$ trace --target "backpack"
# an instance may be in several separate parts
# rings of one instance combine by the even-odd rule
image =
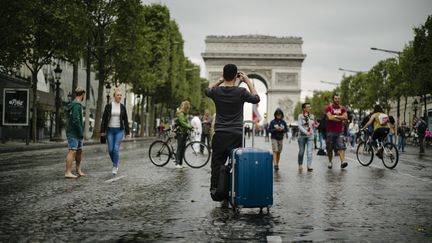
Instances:
[[[378,117],[380,125],[384,126],[385,125],[389,122],[389,116],[387,114],[381,113],[380,113]]]
[[[425,134],[426,128],[427,130],[427,126],[426,122],[425,122],[422,120],[420,120],[420,122],[418,126],[417,131],[421,134]]]

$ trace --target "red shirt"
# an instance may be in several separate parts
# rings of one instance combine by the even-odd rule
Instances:
[[[343,121],[337,121],[327,120],[326,127],[327,132],[334,133],[339,133],[344,131],[344,128]],[[345,107],[333,104],[326,107],[325,111],[326,115],[329,111],[332,115],[338,115],[338,116],[342,115],[347,112],[346,108]]]

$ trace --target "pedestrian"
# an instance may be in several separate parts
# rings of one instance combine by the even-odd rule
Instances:
[[[274,170],[277,171],[279,170],[280,155],[282,151],[283,147],[283,140],[284,136],[288,131],[288,126],[284,120],[284,115],[283,111],[279,108],[277,108],[274,114],[274,118],[270,123],[269,127],[269,131],[271,135],[271,140],[273,155],[273,162]]]
[[[356,119],[353,118],[350,124],[349,125],[348,130],[350,139],[349,137],[349,140],[351,145],[351,149],[355,149],[356,142],[358,131],[359,133],[359,127],[357,123]]]
[[[211,135],[212,119],[208,110],[207,109],[204,113],[202,120],[202,128],[201,143],[206,144],[209,149],[210,152],[211,150],[210,141]],[[201,147],[200,150],[202,152],[204,151],[204,147]]]
[[[364,130],[368,129],[369,125],[373,123],[373,128],[374,130],[372,136],[372,145],[376,147],[377,147],[377,145],[376,141],[383,142],[386,138],[390,131],[390,123],[388,117],[384,112],[381,106],[379,105],[375,105],[374,108],[373,112],[369,120],[362,128]],[[380,158],[382,159],[383,153],[382,147],[377,151],[376,155]]]
[[[183,101],[181,104],[179,109],[177,113],[177,119],[178,127],[176,131],[177,144],[176,159],[176,168],[180,168],[179,169],[183,168],[183,160],[186,141],[189,135],[193,129],[192,125],[188,123],[187,115],[189,111],[190,107],[190,102],[188,101]]]
[[[431,144],[432,140],[432,136],[430,131],[428,127],[425,132],[425,145],[429,146]]]
[[[74,159],[76,163],[76,172],[78,176],[85,176],[81,169],[82,152],[83,142],[83,132],[84,130],[83,125],[83,121],[82,112],[83,110],[81,102],[83,102],[85,95],[86,91],[80,87],[77,87],[75,91],[75,99],[69,104],[68,109],[68,123],[66,133],[68,144],[68,152],[66,158],[66,165],[65,178],[69,178],[74,179],[78,177],[72,173],[72,165]]]
[[[333,150],[337,151],[340,159],[341,164],[341,168],[345,168],[348,164],[345,160],[345,152],[346,148],[344,130],[344,121],[347,120],[347,109],[339,104],[341,99],[337,93],[332,96],[333,103],[325,108],[325,112],[327,116],[326,128],[327,138],[327,153],[329,161],[328,166],[330,170],[333,166],[332,160],[333,158]]]
[[[263,121],[263,123],[262,123],[265,135],[265,142],[269,142],[269,125],[267,119],[267,114],[265,114],[265,119]]]
[[[226,64],[223,69],[223,78],[209,84],[205,91],[206,96],[210,97],[215,104],[216,110],[215,126],[214,135],[212,141],[212,149],[211,174],[210,193],[213,200],[218,201],[224,201],[224,207],[227,202],[227,198],[221,198],[216,193],[219,180],[219,175],[220,169],[226,162],[232,149],[242,147],[243,107],[245,102],[256,104],[259,103],[260,99],[254,87],[252,82],[244,72],[238,72],[236,64]],[[236,78],[247,84],[249,91],[242,87],[236,85]],[[224,192],[224,188],[218,190]]]
[[[313,135],[314,138],[314,149],[318,149],[317,145],[318,135],[318,127],[319,123],[317,118],[315,116],[314,123],[314,130],[313,128],[314,134],[313,133],[314,137]]]
[[[399,126],[397,130],[398,140],[398,150],[401,150],[399,151],[403,152],[405,151],[406,139],[407,134],[408,130],[407,125],[406,127],[406,122],[403,122],[401,126]]]
[[[426,120],[424,117],[420,117],[417,122],[415,126],[415,127],[417,131],[418,136],[418,140],[420,147],[420,153],[424,153],[425,152],[424,148],[424,144],[425,134],[427,129],[427,125]]]
[[[303,161],[305,149],[306,146],[307,164],[307,171],[313,171],[312,164],[313,149],[314,133],[314,122],[315,118],[313,114],[311,114],[311,104],[307,102],[302,104],[302,108],[303,112],[298,117],[299,132],[298,143],[299,147],[298,158],[298,166],[299,172],[303,170]]]
[[[319,139],[320,145],[319,149],[325,151],[326,149],[326,133],[327,133],[326,129],[326,125],[327,117],[325,113],[319,120],[318,128],[317,128],[319,135]]]
[[[191,120],[191,124],[193,128],[191,136],[191,141],[196,141],[200,142],[201,141],[202,127],[202,123],[200,118],[199,117],[199,112],[194,112],[194,115],[192,119]],[[197,144],[192,145],[194,146],[195,151],[198,151],[200,148],[201,147]]]
[[[120,160],[120,146],[122,141],[125,136],[129,137],[130,132],[126,107],[121,103],[122,95],[121,89],[115,88],[113,95],[113,101],[109,103],[105,106],[102,118],[101,128],[100,132],[102,136],[106,136],[106,140],[109,154],[112,164],[112,174],[115,175],[118,173],[119,164]]]

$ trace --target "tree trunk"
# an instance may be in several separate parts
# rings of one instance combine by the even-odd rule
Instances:
[[[143,94],[141,101],[140,106],[140,137],[144,137],[145,130],[147,130],[143,128],[148,125],[146,123],[146,117],[148,116],[144,116],[145,112],[144,107],[144,102],[145,98]]]
[[[74,61],[73,64],[73,69],[72,86],[72,99],[76,98],[75,97],[75,91],[78,86],[78,62],[80,61]],[[88,92],[87,90],[86,92]]]
[[[404,122],[406,125],[406,112],[407,108],[408,96],[403,97],[405,98],[404,111]]]
[[[149,97],[150,101],[149,104],[150,102],[149,120],[148,125],[149,123],[149,131],[148,135],[153,134],[155,130],[156,123],[155,114],[156,107],[155,106],[155,102],[153,97]]]
[[[99,75],[98,96],[96,108],[95,122],[92,139],[95,139],[100,137],[101,118],[102,114],[102,106],[104,102],[104,98],[103,93],[104,89],[105,77],[105,63],[104,56],[101,52],[103,52],[103,49],[99,54],[100,54],[98,60]]]
[[[32,139],[35,144],[37,141],[37,85],[38,81],[37,76],[37,70],[33,70],[32,73],[32,92],[33,96],[32,105]]]
[[[397,99],[397,126],[399,126],[400,122],[400,103],[401,99],[400,101],[400,95]]]

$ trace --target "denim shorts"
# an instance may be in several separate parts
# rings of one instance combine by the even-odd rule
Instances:
[[[345,150],[346,148],[345,137],[343,133],[343,132],[339,133],[327,133],[327,146],[328,150],[332,149],[341,150]]]
[[[78,139],[73,137],[69,137],[67,138],[68,144],[69,151],[70,150],[82,150],[83,142],[83,140],[82,139]]]

